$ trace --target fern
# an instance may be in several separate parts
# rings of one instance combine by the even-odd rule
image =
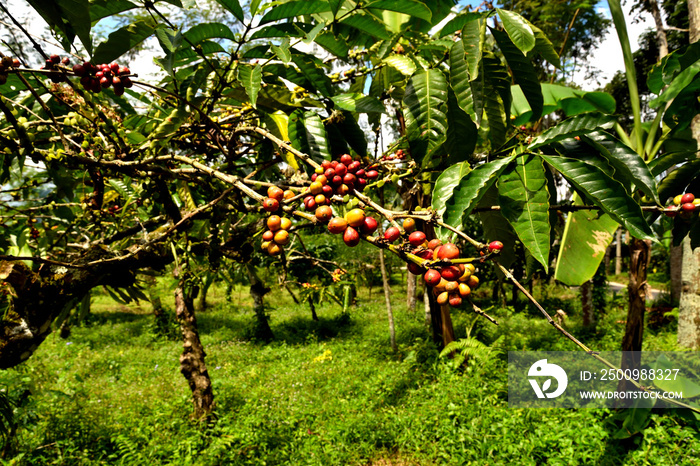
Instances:
[[[461,339],[448,343],[438,356],[443,359],[449,355],[454,355],[453,366],[458,367],[468,360],[484,360],[492,355],[496,355],[501,352],[497,347],[500,342],[500,337],[490,347],[471,335],[475,326],[477,317],[474,317],[466,329],[466,338]]]
[[[121,464],[147,464],[147,458],[144,457],[142,451],[143,450],[142,446],[131,437],[121,434],[114,439]]]
[[[129,186],[121,180],[115,179],[113,178],[108,180],[109,185],[111,186],[113,190],[117,192],[121,197],[127,200],[137,197],[137,194],[132,187]]]
[[[464,358],[474,357],[476,359],[483,359],[489,355],[490,351],[490,347],[481,342],[474,337],[466,338],[451,342],[441,351],[440,356],[442,358],[458,350]]]

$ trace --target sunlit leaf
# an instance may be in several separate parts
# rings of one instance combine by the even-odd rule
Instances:
[[[612,241],[614,232],[619,228],[619,224],[607,214],[601,214],[597,211],[579,210],[568,214],[555,267],[555,278],[565,284],[572,286],[579,286],[593,277],[604,257],[608,246]],[[573,205],[583,205],[581,198],[575,193]]]
[[[184,34],[184,38],[190,43],[195,45],[205,40],[215,38],[221,38],[235,41],[235,36],[228,26],[222,23],[201,23],[191,28]]]
[[[486,22],[482,19],[478,19],[473,21],[468,22],[463,26],[461,38],[463,46],[468,69],[470,80],[475,80],[479,73],[479,66],[482,56],[482,52],[485,36]]]
[[[259,63],[253,66],[245,64],[240,64],[238,70],[238,79],[244,87],[252,105],[255,108],[257,100],[257,96],[261,88],[262,74],[262,69]]]
[[[634,151],[629,147],[608,133],[601,131],[594,131],[582,136],[585,141],[600,151],[603,156],[607,158],[610,164],[615,168],[616,172],[621,174],[633,183],[652,200],[658,204],[660,203],[657,191],[656,183],[651,172],[645,161]]]
[[[96,63],[108,63],[115,60],[135,47],[152,35],[157,27],[154,22],[149,19],[147,20],[138,20],[109,34],[107,41],[100,43],[95,50],[92,61]]]
[[[416,66],[414,62],[409,58],[404,55],[393,54],[387,57],[383,61],[387,64],[401,73],[406,76],[412,75],[416,70]]]
[[[314,87],[314,89],[326,97],[330,97],[333,93],[331,80],[327,76],[325,71],[321,67],[317,65],[313,58],[306,55],[305,54],[293,53],[292,58],[293,63],[298,67],[300,71],[309,81]]]
[[[531,110],[533,119],[538,119],[542,114],[544,102],[542,91],[536,70],[530,59],[523,55],[521,51],[517,49],[504,32],[492,29],[491,31],[512,72],[515,81],[520,87],[528,102]]]
[[[445,24],[439,33],[439,37],[443,37],[447,35],[452,34],[458,31],[462,30],[465,25],[470,22],[479,20],[483,16],[479,13],[467,12],[456,15],[456,16],[452,19]]]
[[[447,224],[457,228],[461,226],[463,218],[467,216],[476,206],[489,188],[495,183],[502,172],[516,156],[511,156],[495,160],[478,166],[461,179],[453,191],[453,196],[445,202],[445,212],[443,215],[443,221]]]
[[[595,130],[610,128],[614,123],[614,118],[610,116],[597,114],[584,114],[563,121],[552,128],[544,132],[533,141],[528,148],[530,150],[553,143],[557,141],[577,136],[584,135]]]
[[[373,8],[398,12],[426,20],[427,21],[431,21],[432,14],[430,9],[423,3],[413,0],[403,0],[399,1],[391,0],[378,0],[367,4],[363,7],[368,8]]]
[[[297,17],[304,15],[310,15],[316,13],[331,11],[331,5],[326,0],[295,0],[277,5],[269,10],[261,19],[259,24],[262,25],[277,20]]]
[[[95,23],[102,19],[131,9],[138,8],[138,5],[128,0],[92,0],[90,3],[89,14],[90,12],[90,22]]]
[[[242,9],[238,0],[216,0],[216,2],[223,6],[230,12],[231,12],[238,21],[243,22],[244,20],[244,14]]]
[[[304,125],[306,130],[309,147],[309,154],[318,162],[331,159],[331,155],[328,146],[324,125],[317,112],[312,111],[308,111],[304,113]]]
[[[461,162],[451,166],[442,172],[435,183],[432,193],[432,207],[440,218],[442,217],[446,207],[446,203],[453,195],[453,191],[460,182],[471,170],[471,168],[468,162]]]
[[[499,202],[503,216],[508,220],[523,244],[547,272],[548,268],[550,243],[549,204],[549,196],[543,163],[540,158],[532,154],[525,154],[516,158],[514,169],[505,171],[499,178],[498,182]]]
[[[520,15],[512,11],[500,9],[497,8],[496,10],[506,32],[516,47],[524,53],[526,53],[534,48],[536,43],[535,34],[527,21]]]
[[[404,97],[404,116],[406,123],[406,134],[411,146],[411,154],[416,160],[420,161],[434,149],[441,144],[445,137],[447,126],[446,106],[447,96],[447,82],[440,69],[431,69],[426,71],[422,70],[418,71],[409,79]]]
[[[352,14],[341,20],[340,23],[350,26],[379,39],[384,40],[388,40],[391,36],[384,23],[380,21],[373,16],[366,12],[360,10]]]
[[[360,113],[370,113],[377,112],[381,113],[385,112],[385,107],[379,100],[373,97],[362,94],[347,94],[339,94],[331,97],[336,106],[343,110]]]

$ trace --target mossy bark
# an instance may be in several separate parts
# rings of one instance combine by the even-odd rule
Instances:
[[[67,267],[44,264],[35,272],[24,263],[17,261],[0,261],[0,289],[9,296],[9,306],[0,324],[0,369],[13,367],[28,359],[52,331],[52,323],[69,309],[79,303],[93,287],[108,285],[115,287],[127,287],[134,283],[134,271],[139,267],[161,267],[172,260],[171,253],[155,250],[122,259],[108,249],[98,245],[88,250],[80,259],[73,262],[74,267]]]
[[[199,420],[203,419],[211,414],[214,406],[214,399],[211,382],[207,369],[205,361],[206,354],[200,339],[198,329],[192,295],[186,283],[185,278],[180,278],[175,294],[176,315],[182,332],[183,342],[183,351],[180,357],[180,370],[187,381],[192,392],[193,406],[192,418]]]

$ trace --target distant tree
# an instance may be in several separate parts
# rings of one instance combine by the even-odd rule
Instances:
[[[639,49],[633,54],[639,92],[642,99],[643,111],[648,113],[649,109],[645,105],[650,95],[646,80],[652,68],[662,56],[657,37],[659,30],[649,29],[639,37]],[[688,5],[686,0],[675,2],[665,0],[660,4],[667,26],[663,31],[664,37],[663,43],[667,44],[667,49],[665,54],[681,48],[689,43],[688,34]],[[610,82],[603,89],[615,98],[617,105],[616,113],[619,117],[620,124],[627,129],[631,128],[632,120],[632,113],[627,86],[627,79],[623,70],[614,75]],[[650,7],[647,1],[637,3],[631,10],[638,14],[633,21],[641,21],[641,16],[649,14]]]

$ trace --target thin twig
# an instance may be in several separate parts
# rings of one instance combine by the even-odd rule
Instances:
[[[497,321],[486,313],[471,300],[471,298],[467,298],[472,306],[475,313],[482,316],[491,322],[496,325],[499,325]]]
[[[321,166],[308,155],[296,149],[286,142],[276,137],[275,135],[264,129],[256,126],[243,126],[245,127],[240,127],[235,130],[236,133],[243,132],[255,132],[270,140],[282,148],[297,156],[316,169],[321,168]]]
[[[567,338],[593,357],[611,369],[616,370],[621,369],[605,359],[597,352],[593,351],[577,339],[556,322],[552,318],[547,312],[535,299],[515,278],[509,271],[498,262],[494,262],[495,264],[514,285],[527,297],[529,301],[535,305],[540,312],[544,315],[548,322]],[[640,390],[646,392],[657,392],[651,388],[643,386],[623,372],[622,375],[626,381],[630,383]],[[663,399],[666,401],[677,406],[689,409],[700,414],[700,409],[672,399]]]

